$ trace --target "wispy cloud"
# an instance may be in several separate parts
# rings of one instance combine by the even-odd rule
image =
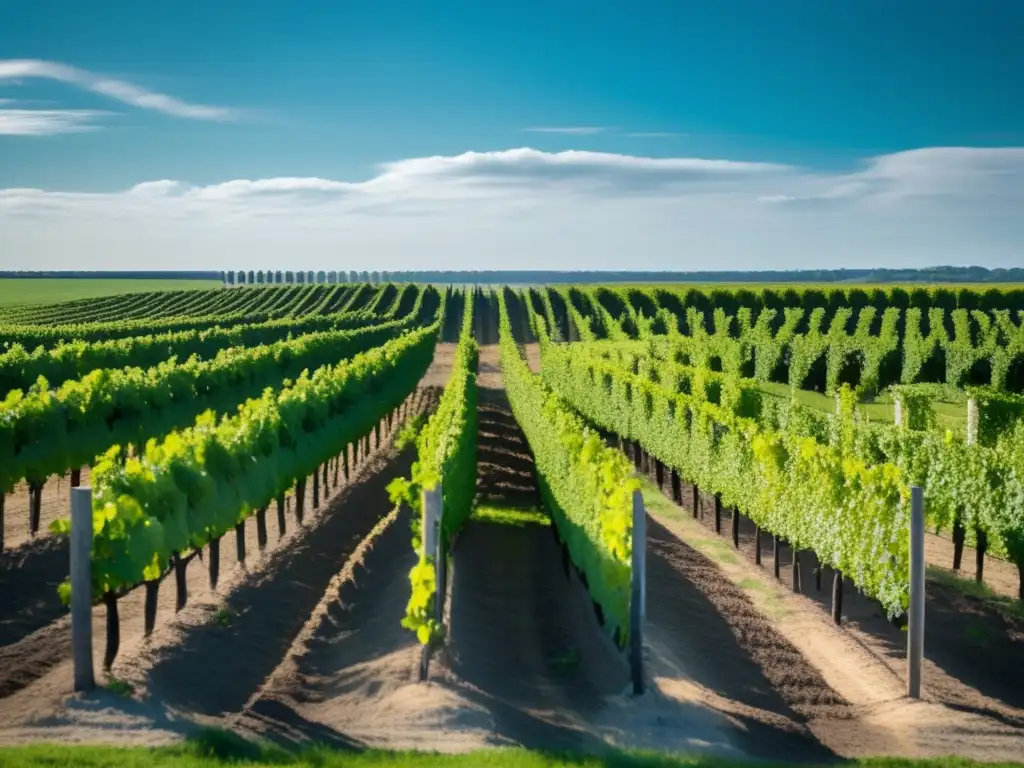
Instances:
[[[633,138],[665,138],[678,137],[685,134],[674,132],[648,131],[641,131],[639,132],[629,132],[624,135]]]
[[[97,119],[110,113],[93,110],[44,110],[0,109],[0,135],[45,136],[68,133],[77,133],[96,130],[100,127],[94,123]]]
[[[858,202],[875,200],[885,203],[930,199],[938,201],[982,202],[993,206],[1009,198],[1017,200],[1024,196],[1024,148],[935,147],[911,150],[875,157],[866,161],[864,170],[838,175],[820,175],[807,179],[800,190],[771,194],[760,198],[764,202],[804,207],[852,205]]]
[[[528,127],[524,130],[528,132],[562,134],[571,135],[593,135],[605,132],[609,130],[607,127],[599,126],[567,126],[563,127],[559,126]]]
[[[156,111],[179,118],[216,121],[225,121],[238,118],[241,114],[236,110],[228,107],[193,104],[171,96],[151,91],[125,81],[115,79],[57,62],[27,59],[17,60],[0,60],[0,81],[40,78],[63,82],[135,107]]]
[[[924,266],[939,263],[976,263],[988,266],[1018,266],[1024,229],[1024,148],[991,149],[949,148],[915,150],[868,158],[854,171],[833,172],[766,163],[685,157],[655,158],[596,152],[547,152],[523,149],[411,158],[385,164],[368,180],[285,177],[228,180],[204,186],[173,180],[152,180],[123,191],[100,193],[22,189],[0,190],[1,266],[13,268],[24,253],[38,254],[38,268],[72,268],[84,252],[102,253],[104,268],[129,268],[141,253],[167,268],[215,268],[227,265],[224,254],[243,253],[253,268],[278,267],[283,253],[301,252],[310,265],[338,265],[338,252],[370,252],[383,269],[414,268],[430,258],[437,268],[478,269],[482,253],[493,263],[515,263],[523,268],[652,269],[738,269],[812,267],[825,260],[835,266]]]

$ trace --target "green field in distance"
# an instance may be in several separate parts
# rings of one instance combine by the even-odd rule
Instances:
[[[0,307],[28,304],[48,303],[129,293],[187,289],[209,289],[221,287],[221,282],[214,280],[138,279],[45,278],[41,279],[27,278],[11,279],[0,278]]]

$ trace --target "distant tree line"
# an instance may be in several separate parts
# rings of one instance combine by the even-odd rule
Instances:
[[[843,269],[821,270],[727,271],[548,271],[526,270],[448,271],[312,271],[252,270],[220,271],[0,271],[0,278],[175,279],[218,280],[229,285],[376,283],[505,284],[592,283],[628,282],[640,283],[689,282],[696,283],[719,282],[754,283],[991,283],[1024,282],[1024,268],[998,269],[941,266],[921,269]]]
[[[316,271],[270,271],[237,270],[219,273],[219,279],[229,285],[312,284],[332,284],[361,282],[362,283],[385,283],[394,280],[393,274],[385,271]]]
[[[331,284],[349,282],[372,282],[463,284],[540,284],[561,283],[576,284],[622,282],[645,283],[705,283],[709,282],[768,283],[991,283],[1024,282],[1024,268],[992,269],[981,267],[947,267],[919,269],[865,269],[745,271],[536,271],[501,270],[475,271],[374,271],[264,272],[242,271],[225,273],[224,280],[229,284]]]

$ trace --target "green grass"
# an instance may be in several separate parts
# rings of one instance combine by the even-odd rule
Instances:
[[[188,289],[212,289],[221,287],[221,282],[212,280],[143,279],[76,279],[68,278],[38,279],[30,278],[20,279],[2,278],[0,282],[0,307],[19,305],[51,303],[80,299],[140,292]]]
[[[104,688],[114,694],[122,697],[129,698],[133,695],[134,689],[131,684],[121,679],[112,676]]]
[[[600,755],[565,754],[560,755],[515,748],[485,750],[459,755],[445,755],[421,752],[392,752],[376,751],[354,752],[317,748],[291,754],[276,748],[255,745],[230,734],[213,732],[202,734],[180,746],[159,748],[38,745],[0,749],[0,764],[7,768],[33,768],[37,766],[89,768],[209,768],[226,765],[337,768],[531,768],[676,768],[706,766],[710,768],[767,768],[785,763],[747,762],[705,757],[673,756],[648,753],[611,752]],[[829,764],[834,767],[865,768],[973,768],[983,766],[1021,766],[1021,763],[983,763],[957,758],[914,760],[891,758],[868,758]]]
[[[227,605],[224,605],[215,612],[212,618],[213,622],[224,627],[229,627],[233,621],[237,616],[237,612]]]
[[[934,401],[933,405],[938,425],[951,429],[966,429],[966,404],[950,403]],[[857,407],[868,415],[869,421],[892,424],[895,418],[894,405],[891,400],[880,399],[862,402]],[[796,390],[796,399],[801,405],[827,413],[835,413],[835,399],[822,393],[806,390]],[[788,399],[791,390],[789,385],[777,383],[761,383],[759,389],[771,395]]]
[[[521,527],[535,524],[547,526],[551,524],[551,519],[545,512],[535,509],[522,509],[486,504],[475,508],[471,515],[471,519]]]

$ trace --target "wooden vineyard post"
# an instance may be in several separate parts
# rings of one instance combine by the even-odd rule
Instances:
[[[43,483],[29,483],[29,530],[30,536],[34,537],[38,532],[40,524],[42,495]]]
[[[74,688],[75,692],[92,690],[95,686],[92,649],[92,608],[91,551],[93,532],[91,489],[78,487],[71,490],[70,574],[71,592],[71,628],[74,669]]]
[[[721,534],[721,529],[722,507],[721,497],[719,494],[715,494],[714,499],[714,517],[715,533],[719,535]]]
[[[148,637],[152,634],[155,624],[158,603],[160,580],[157,579],[144,582],[145,588],[144,619],[144,636]]]
[[[443,619],[445,579],[446,570],[441,532],[443,511],[441,483],[432,490],[422,490],[422,530],[423,556],[433,558],[435,569],[435,600],[434,609],[435,619],[440,623]],[[422,647],[420,669],[420,681],[427,680],[430,654],[430,646],[426,645]]]
[[[910,561],[910,601],[908,615],[908,666],[907,693],[910,698],[921,698],[921,672],[923,657],[925,609],[924,504],[922,487],[911,486]]]
[[[2,551],[4,547],[4,537],[5,539],[4,524],[5,502],[6,497],[5,493],[0,492],[0,551]]]
[[[187,601],[187,584],[186,575],[187,561],[182,558],[179,554],[173,554],[172,559],[175,574],[176,588],[176,599],[175,612],[182,610],[185,606]]]
[[[643,649],[643,627],[646,611],[646,515],[641,492],[636,489],[633,493],[632,506],[633,527],[632,532],[632,560],[630,610],[630,663],[633,691],[634,695],[644,694]]]
[[[693,519],[698,519],[700,512],[700,497],[699,488],[695,482],[692,486],[692,509]]]
[[[267,527],[266,520],[267,506],[265,505],[256,512],[257,532],[257,542],[260,552],[264,550],[267,544]]]
[[[738,509],[734,507],[732,512],[731,521],[731,534],[734,548],[739,549],[740,545],[739,540],[739,513]]]
[[[109,673],[119,649],[120,624],[117,597],[115,593],[109,592],[104,595],[103,599],[106,609],[106,643],[104,657],[104,670]]]
[[[285,499],[285,495],[282,491],[276,498],[276,507],[278,524],[279,538],[284,536],[286,532]]]
[[[236,540],[236,558],[238,563],[245,563],[246,555],[245,524],[243,520],[235,526]]]
[[[220,559],[220,537],[210,539],[208,544],[209,556],[209,582],[211,590],[216,590],[219,581]]]
[[[297,521],[300,525],[303,523],[304,511],[304,505],[306,482],[306,478],[303,477],[296,482],[295,491],[295,512]]]

